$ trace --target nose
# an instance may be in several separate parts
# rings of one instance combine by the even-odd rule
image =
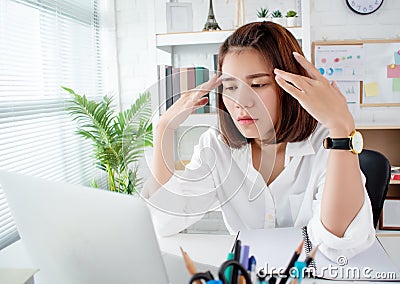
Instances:
[[[249,108],[254,106],[255,102],[255,97],[250,87],[246,84],[241,84],[238,86],[237,93],[235,100],[235,107],[238,108]]]

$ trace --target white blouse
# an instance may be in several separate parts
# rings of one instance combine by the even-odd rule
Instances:
[[[347,229],[344,236],[340,238],[327,231],[320,220],[320,206],[325,180],[329,150],[323,149],[322,144],[323,139],[328,136],[328,131],[319,124],[313,134],[306,141],[291,143],[287,143],[284,169],[268,187],[262,176],[253,166],[251,148],[250,144],[239,149],[232,149],[225,144],[216,130],[210,129],[202,135],[190,162],[183,173],[177,173],[161,188],[148,199],[156,229],[159,235],[168,235],[175,234],[201,219],[205,212],[221,207],[222,212],[225,223],[230,233],[235,234],[238,230],[283,227],[301,227],[307,225],[310,238],[314,244],[320,244],[319,248],[329,259],[336,260],[338,256],[344,255],[349,258],[369,247],[373,243],[375,236],[372,218],[372,209],[368,195],[364,187],[364,203],[357,215]],[[151,182],[145,184],[144,193],[150,189]],[[360,169],[364,184],[365,178]]]

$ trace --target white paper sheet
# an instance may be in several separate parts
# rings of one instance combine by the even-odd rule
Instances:
[[[362,81],[364,76],[364,53],[362,45],[328,45],[326,46],[322,45],[315,48],[315,65],[322,75],[333,82],[333,80],[340,81]]]
[[[384,249],[377,239],[374,244],[367,250],[348,260],[344,259],[337,260],[344,265],[340,265],[336,262],[332,262],[319,252],[316,255],[317,276],[329,279],[342,280],[346,279],[354,281],[360,280],[383,281],[389,281],[400,280],[400,272],[393,263]],[[302,237],[301,229],[297,228],[279,228],[275,229],[268,229],[244,231],[239,232],[242,243],[250,246],[250,255],[254,255],[257,260],[257,269],[264,267],[268,273],[277,273],[279,269],[284,270],[288,264],[295,250],[301,241]],[[298,260],[302,262],[305,258],[304,251]]]

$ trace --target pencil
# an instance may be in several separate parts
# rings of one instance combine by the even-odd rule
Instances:
[[[197,273],[197,270],[193,262],[187,253],[180,247],[181,252],[185,263],[185,265],[190,275],[192,276]]]
[[[310,264],[314,259],[319,245],[316,245],[314,248],[306,258],[305,261],[306,265],[309,266]]]
[[[301,253],[304,242],[304,239],[298,246],[291,259],[287,267],[284,272],[284,277],[281,278],[279,284],[285,284],[287,281],[290,275],[290,270],[294,267],[295,263],[298,259]]]
[[[319,245],[316,245],[314,248],[306,258],[304,262],[303,262],[307,268],[314,259]],[[290,283],[293,284],[300,284],[303,277],[304,271],[303,269],[303,271],[299,271],[300,275],[298,279],[297,277]]]

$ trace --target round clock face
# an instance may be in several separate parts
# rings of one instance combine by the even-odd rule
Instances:
[[[356,13],[363,15],[371,14],[372,13],[378,10],[381,6],[383,2],[383,0],[346,0],[346,2],[349,8]]]

